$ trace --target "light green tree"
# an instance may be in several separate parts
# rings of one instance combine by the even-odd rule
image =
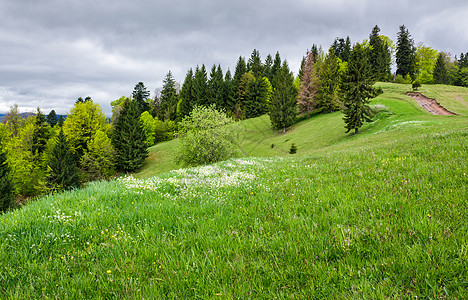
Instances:
[[[156,125],[155,120],[151,115],[149,112],[145,111],[140,117],[141,122],[143,131],[144,131],[146,138],[145,142],[147,147],[150,147],[154,145],[155,141],[155,137]]]
[[[107,179],[116,174],[115,167],[115,163],[116,152],[112,146],[110,138],[102,130],[98,130],[88,144],[87,149],[81,159],[80,164],[83,175],[85,181]]]
[[[89,101],[83,102],[77,102],[68,115],[63,126],[63,130],[68,142],[70,148],[72,152],[77,158],[81,158],[81,157],[87,149],[88,144],[91,140],[98,130],[104,130],[105,126],[105,117],[99,104]]]
[[[437,60],[438,51],[430,47],[420,44],[416,49],[416,68],[417,79],[423,84],[428,84],[433,83],[433,73]]]
[[[189,116],[183,119],[179,125],[179,147],[176,156],[177,162],[193,166],[197,165],[210,164],[230,158],[238,153],[240,142],[242,138],[242,131],[238,123],[227,117],[223,111],[217,110],[214,106],[206,107],[196,106],[192,111]]]

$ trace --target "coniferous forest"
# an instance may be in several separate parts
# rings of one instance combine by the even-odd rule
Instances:
[[[420,44],[416,46],[408,29],[403,24],[399,29],[395,43],[388,37],[379,34],[381,28],[374,26],[365,42],[352,42],[350,37],[338,38],[327,48],[313,44],[304,54],[300,68],[295,76],[286,59],[282,58],[279,53],[263,55],[255,48],[248,58],[239,56],[234,70],[223,70],[221,65],[206,66],[202,64],[188,69],[184,81],[179,83],[169,70],[164,79],[162,88],[153,97],[143,82],[137,82],[129,98],[124,96],[111,102],[112,116],[108,123],[99,105],[90,97],[79,97],[65,119],[52,110],[46,114],[40,109],[26,117],[20,113],[17,105],[13,106],[0,125],[0,168],[2,179],[0,209],[4,211],[13,205],[14,201],[83,186],[86,182],[111,178],[119,174],[138,171],[143,165],[148,155],[147,148],[157,143],[173,139],[178,136],[179,125],[197,107],[210,107],[235,120],[243,120],[269,114],[272,128],[283,133],[299,119],[341,110],[344,115],[344,128],[357,134],[361,125],[372,118],[373,112],[367,103],[381,92],[373,87],[376,81],[421,84],[446,84],[468,87],[468,52],[457,56]],[[392,75],[392,65],[395,71]]]

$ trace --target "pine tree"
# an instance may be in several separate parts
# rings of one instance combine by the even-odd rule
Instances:
[[[228,69],[225,75],[224,84],[224,99],[226,111],[228,115],[229,115],[233,114],[235,105],[236,103],[236,94],[234,88],[233,79],[232,79],[230,70]]]
[[[177,109],[178,98],[177,91],[175,86],[176,82],[170,70],[166,75],[165,79],[163,81],[163,88],[161,92],[160,99],[160,106],[158,116],[159,120],[174,120],[178,117],[176,113]]]
[[[372,73],[376,80],[382,81],[388,78],[388,73],[389,66],[386,59],[388,48],[380,37],[379,33],[381,29],[377,25],[373,28],[369,38],[369,43],[371,47],[369,54],[369,62],[371,66]]]
[[[192,87],[192,96],[194,100],[194,102],[193,106],[199,105],[200,106],[204,106],[208,105],[208,88],[206,68],[203,64],[201,68],[197,66],[194,77]]]
[[[47,122],[52,128],[56,125],[58,121],[57,115],[55,111],[56,110],[51,110],[49,114],[47,116]]]
[[[247,72],[247,66],[245,60],[242,56],[240,56],[237,62],[235,71],[234,76],[232,82],[232,87],[234,95],[235,103],[235,104],[232,110],[233,113],[236,118],[240,118],[242,114],[241,108],[241,104],[242,100],[240,97],[241,93],[240,94],[239,90],[241,86],[241,82],[244,76]]]
[[[124,102],[122,110],[116,122],[112,136],[112,143],[117,153],[117,169],[127,172],[136,171],[142,167],[145,159],[148,155],[145,143],[146,139],[144,131],[141,125],[139,108],[138,107],[138,103],[134,100]]]
[[[2,138],[0,134],[0,212],[3,212],[9,209],[13,203],[15,199],[15,189],[12,181],[11,174],[11,170],[7,162],[7,157],[6,153],[2,144]]]
[[[258,50],[254,49],[248,62],[247,67],[248,71],[252,71],[253,74],[256,78],[260,78],[262,76],[263,72],[263,67],[261,62],[261,58]]]
[[[444,53],[440,52],[438,55],[436,63],[433,71],[433,75],[434,83],[439,84],[447,84],[448,82],[448,75],[446,63],[446,59]]]
[[[50,136],[49,131],[50,127],[47,123],[46,117],[42,113],[38,107],[35,119],[35,125],[32,137],[32,150],[31,148],[32,155],[39,154],[39,155],[43,153],[46,147],[47,142]]]
[[[277,52],[275,56],[275,57],[272,68],[271,69],[271,81],[270,79],[273,89],[277,88],[276,87],[276,78],[281,69],[282,65],[282,61],[279,52]]]
[[[192,95],[193,75],[193,71],[194,70],[190,69],[187,73],[183,84],[180,93],[179,108],[178,113],[179,115],[179,119],[182,120],[185,116],[189,115],[191,111],[193,108],[194,103],[194,99]]]
[[[299,114],[307,114],[308,118],[313,108],[316,104],[315,97],[317,93],[318,89],[318,74],[315,61],[314,53],[311,50],[307,55],[305,62],[302,68],[302,75],[297,98],[298,104]]]
[[[211,68],[210,78],[208,82],[209,98],[209,104],[215,104],[218,109],[221,109],[225,107],[224,92],[224,82],[222,70],[220,65],[213,65],[212,70]]]
[[[269,81],[266,77],[257,78],[253,77],[253,80],[249,81],[248,90],[248,94],[243,104],[243,110],[245,118],[252,118],[260,116],[266,113],[270,101],[272,90],[271,85]]]
[[[412,78],[416,77],[415,76],[415,51],[414,42],[409,33],[408,29],[403,25],[402,25],[398,34],[398,37],[396,51],[396,61],[397,67],[396,74],[405,77],[408,75]]]
[[[339,64],[338,59],[335,55],[332,49],[330,48],[329,52],[326,56],[324,61],[321,64],[319,73],[318,78],[318,89],[316,97],[316,107],[319,112],[331,112],[335,111],[339,109],[341,104],[338,99],[338,93],[340,81],[339,70]]]
[[[133,99],[138,103],[138,107],[140,114],[144,112],[145,111],[149,111],[150,107],[147,101],[150,96],[150,93],[142,82],[140,82],[135,85],[134,90],[132,93]]]
[[[79,172],[76,163],[75,159],[69,147],[62,129],[61,129],[57,138],[57,142],[52,150],[48,163],[48,173],[46,178],[49,188],[59,191],[72,189],[80,186]]]
[[[294,77],[290,71],[286,61],[285,61],[275,78],[276,86],[273,91],[273,93],[269,107],[269,113],[272,127],[277,129],[282,128],[283,133],[285,132],[286,128],[294,123],[297,112],[296,101],[296,91],[293,85]]]
[[[268,78],[271,83],[272,78],[271,77],[271,71],[273,64],[273,59],[271,55],[269,54],[268,54],[264,62],[263,69],[263,76]]]
[[[347,132],[353,129],[355,130],[355,134],[357,134],[364,121],[371,121],[370,117],[372,113],[371,108],[367,105],[370,101],[370,99],[376,97],[381,91],[374,89],[372,84],[376,83],[371,75],[371,69],[366,51],[361,44],[356,44],[353,49],[349,58],[348,65],[348,69],[343,79],[342,88],[345,109],[343,111],[345,115],[344,118],[346,125]]]

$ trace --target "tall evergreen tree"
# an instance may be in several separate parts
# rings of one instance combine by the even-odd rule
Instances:
[[[193,70],[191,69],[190,68],[186,75],[185,79],[180,92],[179,109],[178,111],[180,120],[184,118],[185,116],[189,115],[191,111],[193,108],[194,103],[194,99],[192,95],[193,75]]]
[[[349,36],[347,36],[346,40],[342,38],[336,38],[331,47],[336,56],[342,60],[343,61],[348,61],[349,56],[351,52],[351,44]]]
[[[253,77],[253,79],[249,83],[248,90],[248,94],[243,104],[243,110],[245,118],[251,118],[260,116],[266,113],[270,101],[272,90],[271,85],[269,81],[266,77],[262,77],[258,78]]]
[[[55,110],[51,110],[49,114],[47,116],[47,123],[49,123],[49,124],[52,128],[57,124],[58,120],[57,114],[56,114]]]
[[[252,71],[253,74],[256,78],[260,78],[262,76],[263,72],[263,67],[261,62],[261,58],[258,50],[254,49],[248,62],[247,67],[248,71]]]
[[[222,70],[220,65],[213,65],[210,74],[210,78],[208,82],[209,100],[209,104],[215,104],[217,109],[221,109],[225,107],[224,92],[224,80]]]
[[[192,96],[194,100],[195,101],[194,106],[198,105],[199,106],[204,106],[208,105],[208,82],[207,76],[206,69],[204,65],[200,68],[197,66],[194,77],[193,81],[192,90]]]
[[[69,147],[62,129],[61,129],[57,138],[57,141],[49,157],[48,166],[48,173],[46,179],[49,188],[59,191],[72,189],[80,186],[79,173],[74,156]]]
[[[318,72],[316,66],[314,54],[312,51],[309,51],[306,59],[305,63],[302,68],[302,75],[300,83],[298,95],[297,97],[299,113],[302,114],[307,114],[307,118],[316,104],[315,97],[318,91]]]
[[[9,209],[13,203],[15,198],[15,190],[11,176],[11,170],[7,162],[7,157],[6,153],[2,144],[2,137],[0,134],[0,213],[5,211]]]
[[[369,51],[369,62],[371,66],[372,73],[376,80],[383,81],[387,80],[390,73],[390,51],[388,46],[383,40],[379,34],[380,29],[377,25],[373,28],[369,38],[369,43],[371,47]]]
[[[57,124],[59,127],[63,127],[64,122],[64,118],[63,115],[59,115],[58,122],[57,120]]]
[[[132,94],[134,100],[138,103],[138,107],[140,114],[144,112],[145,111],[149,111],[150,107],[147,101],[150,96],[150,93],[142,82],[138,82],[135,86],[133,91]]]
[[[165,79],[163,81],[163,88],[161,92],[160,99],[160,106],[158,116],[159,120],[175,120],[177,117],[176,110],[177,112],[178,94],[177,96],[176,82],[170,70],[166,75]]]
[[[224,97],[226,112],[230,115],[234,112],[234,108],[236,103],[236,90],[235,92],[233,81],[230,70],[228,69],[225,75],[224,84]]]
[[[366,104],[370,103],[370,99],[376,97],[381,91],[372,87],[375,81],[371,75],[371,67],[368,61],[368,55],[366,50],[362,45],[358,43],[354,47],[349,58],[347,71],[343,77],[342,90],[345,107],[343,111],[347,132],[354,129],[356,135],[357,134],[364,121],[371,121],[371,108]]]
[[[329,53],[326,55],[324,60],[321,64],[318,77],[318,91],[316,97],[316,107],[319,112],[332,112],[337,110],[341,107],[338,98],[338,93],[340,82],[340,68],[337,56],[336,57],[332,48],[330,48]]]
[[[294,76],[290,71],[287,63],[285,60],[275,78],[276,86],[273,91],[273,93],[269,107],[269,112],[271,123],[273,128],[282,129],[283,133],[285,132],[286,128],[294,123],[297,112],[296,91],[293,84],[294,80]]]
[[[405,77],[408,75],[414,79],[415,75],[415,50],[414,42],[409,33],[408,29],[403,25],[402,25],[398,34],[398,37],[396,51],[396,63],[397,67],[396,74]]]
[[[116,121],[112,136],[112,143],[117,153],[117,169],[127,172],[132,172],[140,169],[143,165],[145,159],[148,155],[145,142],[146,138],[141,122],[138,104],[135,100],[131,100],[124,103],[120,114]]]
[[[235,95],[234,97],[235,99],[235,104],[233,108],[233,113],[236,118],[240,118],[242,113],[241,108],[241,104],[242,100],[240,96],[242,93],[241,94],[239,90],[240,90],[244,75],[247,73],[247,66],[245,60],[242,56],[240,56],[237,62],[232,83],[232,88]]]
[[[50,127],[47,123],[46,118],[38,107],[35,119],[35,125],[32,137],[32,150],[31,148],[32,155],[39,154],[39,155],[43,153],[46,147],[47,142],[50,136],[49,131]]]
[[[282,61],[279,52],[277,52],[275,56],[275,57],[272,68],[271,69],[271,81],[270,79],[273,89],[277,88],[276,87],[276,80],[277,76],[280,71],[282,66]]]
[[[271,75],[271,71],[273,64],[273,59],[271,55],[269,54],[268,54],[264,62],[263,67],[263,76],[268,78],[270,82],[272,80]]]

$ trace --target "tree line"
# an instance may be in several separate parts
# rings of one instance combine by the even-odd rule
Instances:
[[[440,83],[468,86],[468,52],[453,60],[448,53],[438,52],[421,44],[416,48],[406,26],[401,26],[396,45],[387,37],[379,34],[379,26],[374,26],[368,40],[352,45],[350,38],[336,38],[327,51],[314,44],[304,55],[297,77],[293,75],[286,60],[282,59],[278,51],[274,56],[268,54],[263,60],[258,50],[254,49],[249,59],[239,56],[233,75],[229,69],[224,73],[220,65],[213,65],[208,73],[205,64],[189,69],[182,84],[178,84],[170,71],[165,76],[162,88],[151,98],[148,90],[142,81],[136,84],[130,97],[124,96],[111,102],[112,114],[111,123],[107,122],[100,106],[89,97],[78,98],[66,118],[58,117],[53,109],[46,117],[39,108],[34,115],[24,118],[19,114],[17,106],[13,106],[0,125],[0,210],[5,210],[10,204],[15,195],[30,197],[53,191],[59,191],[79,187],[86,182],[111,178],[119,172],[132,172],[141,168],[148,154],[147,148],[159,142],[173,139],[182,124],[180,135],[187,135],[186,128],[193,110],[198,107],[212,107],[234,120],[240,120],[268,114],[273,128],[284,131],[297,121],[298,117],[305,118],[318,114],[341,110],[344,114],[345,129],[357,133],[363,122],[371,120],[374,111],[366,104],[381,92],[372,85],[377,81]],[[394,57],[396,65],[396,74],[390,74]],[[196,116],[208,113],[199,109]]]

